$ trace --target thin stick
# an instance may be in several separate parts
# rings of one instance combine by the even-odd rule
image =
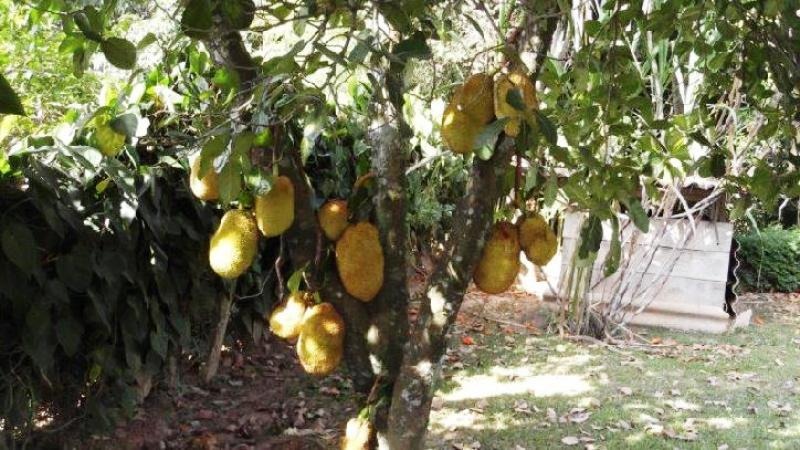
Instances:
[[[215,331],[214,337],[207,361],[203,377],[205,382],[208,383],[215,377],[219,368],[222,347],[226,333],[227,327],[230,317],[230,313],[236,288],[236,280],[231,283],[228,295],[223,297],[220,304],[220,318]]]

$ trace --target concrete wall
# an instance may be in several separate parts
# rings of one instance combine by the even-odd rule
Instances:
[[[723,310],[729,255],[733,232],[731,223],[698,221],[692,235],[690,221],[678,219],[652,219],[649,233],[643,234],[628,220],[620,223],[622,232],[623,264],[628,260],[631,268],[622,280],[630,286],[624,291],[617,289],[620,279],[620,271],[607,278],[603,277],[603,265],[610,246],[611,227],[604,223],[604,238],[593,269],[591,300],[607,302],[615,297],[628,305],[630,311],[638,310],[640,306],[647,305],[642,313],[631,318],[631,324],[662,326],[671,328],[712,332],[724,332],[731,325],[728,315]],[[551,301],[555,300],[555,291],[564,291],[564,282],[572,255],[577,245],[583,216],[579,213],[569,213],[565,219],[559,255],[537,274],[523,255],[523,264],[527,269],[520,278],[521,287],[527,291],[538,294]],[[550,283],[543,282],[542,272]]]

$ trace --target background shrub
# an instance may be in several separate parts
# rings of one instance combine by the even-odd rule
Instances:
[[[774,226],[759,231],[754,231],[738,236],[737,240],[740,246],[738,256],[742,263],[739,275],[746,287],[753,290],[764,291],[794,292],[800,290],[800,228],[784,229]]]

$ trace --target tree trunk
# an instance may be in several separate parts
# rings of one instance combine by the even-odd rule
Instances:
[[[389,416],[389,427],[386,437],[378,443],[381,449],[421,449],[424,443],[436,375],[439,371],[446,346],[447,334],[453,324],[476,265],[480,258],[486,235],[492,224],[494,207],[499,196],[497,186],[498,175],[507,169],[512,148],[511,141],[504,140],[497,147],[494,156],[488,161],[475,160],[472,170],[467,194],[460,203],[454,223],[455,232],[447,243],[447,249],[425,289],[425,301],[421,304],[420,318],[413,328],[410,340],[407,344],[401,369],[394,386]]]

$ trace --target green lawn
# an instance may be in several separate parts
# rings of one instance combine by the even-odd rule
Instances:
[[[769,312],[762,304],[759,310],[766,318],[765,323],[721,336],[648,329],[649,339],[660,338],[660,346],[632,347],[609,347],[562,340],[556,337],[492,331],[489,324],[483,332],[470,331],[468,326],[454,336],[459,342],[446,367],[431,418],[429,448],[531,449],[571,448],[714,449],[800,448],[800,318],[796,309],[782,306],[781,312]],[[476,343],[468,346],[461,344],[462,334],[469,334]]]

